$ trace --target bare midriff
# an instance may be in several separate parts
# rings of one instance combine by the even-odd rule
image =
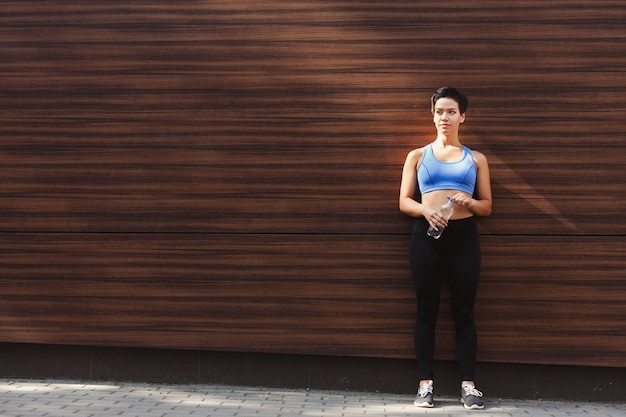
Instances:
[[[447,200],[448,198],[460,193],[461,193],[471,198],[471,195],[457,190],[435,190],[422,195],[422,204],[438,210]],[[470,217],[474,215],[468,208],[453,204],[454,210],[450,220],[456,220]]]

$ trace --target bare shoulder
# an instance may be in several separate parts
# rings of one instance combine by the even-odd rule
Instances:
[[[486,156],[482,153],[478,151],[474,150],[472,150],[472,156],[476,164],[480,166],[480,165],[484,165],[487,164],[487,160]]]
[[[417,165],[421,159],[423,154],[423,147],[419,148],[414,149],[408,153],[405,164],[408,164],[417,166]]]

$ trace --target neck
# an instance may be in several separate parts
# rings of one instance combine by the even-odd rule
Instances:
[[[439,134],[435,142],[439,142],[442,146],[460,146],[461,144],[458,134],[451,135],[447,135]]]

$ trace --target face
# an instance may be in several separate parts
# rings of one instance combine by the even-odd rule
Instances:
[[[434,107],[433,120],[438,132],[447,135],[457,132],[461,123],[463,123],[465,119],[465,114],[460,113],[458,104],[453,98],[444,97],[437,100]]]

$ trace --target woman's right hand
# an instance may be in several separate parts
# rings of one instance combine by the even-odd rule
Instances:
[[[430,225],[438,230],[447,226],[448,222],[447,218],[440,213],[436,210],[430,207],[424,206],[423,209],[424,216]]]

